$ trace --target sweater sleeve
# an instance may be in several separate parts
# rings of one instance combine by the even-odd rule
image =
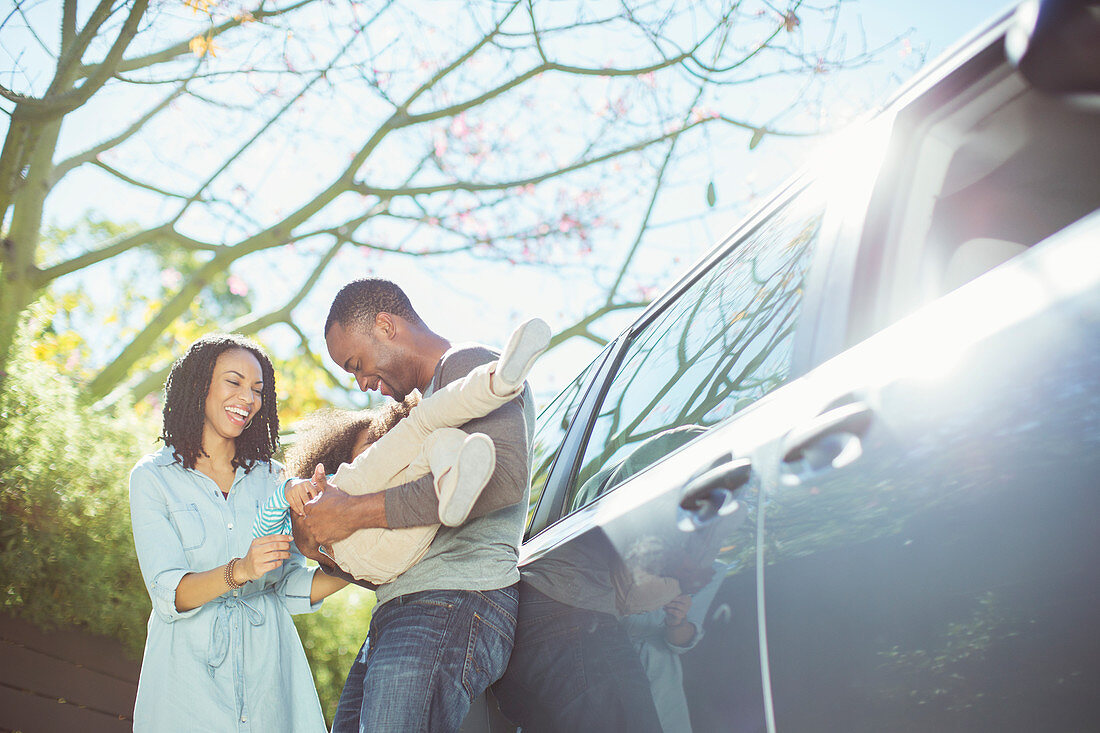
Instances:
[[[530,389],[526,386],[520,395],[484,417],[472,420],[461,426],[468,433],[480,432],[488,435],[495,444],[496,468],[474,506],[467,521],[521,501],[529,478],[527,427],[524,418],[524,404],[531,399]],[[418,479],[385,491],[386,522],[391,529],[438,524],[438,498],[435,491],[433,475],[429,474]],[[498,356],[486,348],[472,347],[453,351],[445,357],[437,372],[434,382],[437,389],[465,376],[479,365],[495,360]]]

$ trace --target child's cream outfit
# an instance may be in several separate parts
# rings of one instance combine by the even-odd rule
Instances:
[[[348,494],[359,495],[378,492],[409,482],[431,472],[439,496],[454,468],[461,448],[470,435],[456,428],[473,419],[485,416],[518,396],[524,387],[522,383],[504,395],[495,394],[490,386],[490,377],[496,369],[497,361],[476,367],[464,378],[439,389],[421,401],[389,431],[348,464],[341,464],[331,482]],[[334,543],[327,551],[342,569],[357,578],[379,585],[389,582],[419,561],[427,551],[440,525],[396,529],[371,528],[358,530],[348,538]],[[253,528],[254,536],[261,536],[289,529],[288,505],[281,487],[261,509]]]

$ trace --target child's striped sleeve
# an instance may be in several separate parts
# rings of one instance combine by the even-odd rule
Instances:
[[[285,492],[286,483],[293,479],[289,479],[280,485],[279,489],[272,494],[261,506],[252,527],[252,533],[254,538],[275,534],[291,534],[291,523],[289,513],[289,505],[286,499]]]

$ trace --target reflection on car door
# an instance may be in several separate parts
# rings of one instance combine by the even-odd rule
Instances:
[[[786,407],[767,396],[790,379],[794,337],[802,310],[803,284],[821,229],[825,188],[816,185],[791,194],[683,285],[676,295],[627,333],[614,358],[614,370],[586,411],[579,413],[562,441],[567,447],[579,432],[585,439],[554,459],[536,436],[540,464],[568,473],[564,480],[537,478],[539,486],[559,486],[562,518],[523,545],[520,616],[509,670],[495,689],[503,711],[527,730],[761,731],[766,725],[757,600],[757,519],[759,479],[748,456],[771,438],[759,416]],[[539,434],[558,434],[559,416],[572,410],[557,400]]]
[[[1094,628],[1100,597],[1100,490],[1100,274],[1094,245],[1100,240],[1100,213],[1095,213],[1031,251],[916,313],[810,373],[805,383],[823,409],[795,424],[774,453],[779,466],[765,481],[762,536],[768,660],[776,726],[788,730],[909,731],[1094,729],[1100,714],[1100,642]]]

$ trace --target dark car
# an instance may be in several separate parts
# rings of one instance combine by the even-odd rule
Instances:
[[[526,730],[805,731],[1079,731],[1100,729],[1100,246],[1100,9],[1094,1],[1028,3],[978,34],[900,94],[889,107],[789,184],[656,301],[541,413],[534,448],[531,521],[521,553],[522,593],[516,644],[508,673],[495,689],[502,711]]]

